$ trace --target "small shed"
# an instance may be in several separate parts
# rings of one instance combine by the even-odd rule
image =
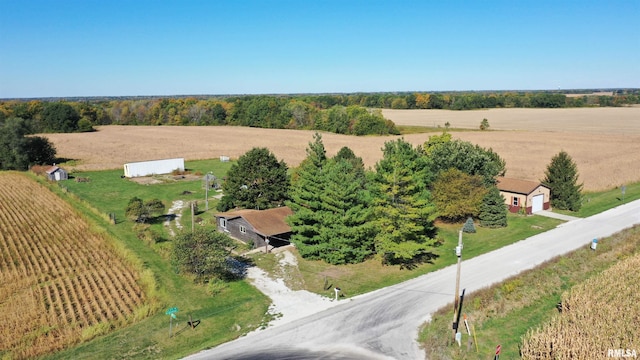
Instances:
[[[269,239],[269,244],[275,247],[288,245],[291,233],[291,229],[284,219],[293,214],[292,210],[286,206],[263,210],[253,210],[249,209],[237,210],[215,214],[218,231],[227,233],[232,237],[251,245],[255,248],[267,245],[265,240]]]
[[[546,186],[538,182],[504,177],[497,178],[497,186],[500,191],[501,195],[505,198],[505,202],[510,212],[516,213],[522,210],[527,214],[532,214],[544,210],[550,209],[550,189]]]
[[[169,174],[176,170],[181,171],[185,171],[184,158],[175,158],[173,159],[167,159],[147,161],[135,162],[124,164],[124,176],[129,178],[133,177],[146,176],[160,174]]]
[[[67,180],[68,178],[68,172],[65,170],[57,166],[53,165],[46,170],[45,171],[48,180],[53,181]]]

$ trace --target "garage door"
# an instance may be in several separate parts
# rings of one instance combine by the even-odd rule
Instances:
[[[541,195],[537,195],[532,198],[532,213],[538,212],[543,210],[544,196],[543,194],[539,194]]]

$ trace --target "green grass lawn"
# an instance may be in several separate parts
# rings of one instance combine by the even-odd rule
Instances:
[[[176,274],[167,257],[170,241],[147,244],[137,238],[131,222],[125,219],[124,212],[129,199],[136,196],[144,200],[159,198],[168,207],[176,200],[199,201],[200,210],[204,209],[205,191],[201,180],[166,180],[161,184],[143,185],[121,178],[122,170],[73,173],[72,176],[90,178],[89,182],[62,181],[61,188],[77,197],[67,196],[81,212],[85,213],[131,250],[154,275],[158,287],[155,291],[161,310],[154,315],[137,323],[68,350],[52,355],[53,359],[118,357],[135,358],[175,358],[228,341],[260,326],[270,301],[245,281],[231,283],[219,295],[211,296],[203,286],[195,285],[188,279]],[[334,291],[325,289],[328,285],[339,286],[348,297],[401,282],[455,263],[457,259],[454,253],[461,224],[442,224],[438,225],[442,245],[433,250],[436,256],[431,263],[418,264],[412,269],[381,265],[380,260],[374,259],[356,265],[334,266],[318,261],[299,260],[299,269],[288,277],[293,288],[302,288],[331,297]],[[464,249],[463,258],[467,259],[504,246],[558,226],[562,221],[538,216],[510,215],[508,228],[488,229],[478,227],[475,234],[463,234]],[[188,170],[202,174],[211,172],[218,178],[224,177],[232,163],[215,160],[187,161]],[[615,207],[615,196],[593,194],[583,210],[587,214],[594,209]],[[179,308],[176,336],[169,338],[169,316],[164,314],[164,309],[175,306]],[[276,264],[274,254],[256,254],[253,260],[260,266],[275,272]],[[636,184],[627,188],[628,200],[640,197],[640,186]],[[208,222],[216,211],[213,199],[209,204],[210,210],[197,215]],[[169,240],[167,228],[159,221],[150,226]],[[196,329],[185,328],[189,315],[202,321]],[[190,213],[185,209],[182,223],[186,228],[191,224]],[[114,226],[107,221],[109,213],[114,213],[118,221]]]
[[[326,289],[331,285],[340,287],[346,296],[353,296],[371,291],[407,280],[456,263],[457,259],[454,251],[458,241],[458,230],[462,228],[462,224],[452,224],[438,223],[438,235],[443,241],[442,245],[436,248],[434,252],[437,256],[432,263],[416,264],[415,268],[411,269],[383,265],[379,259],[371,259],[359,264],[342,265],[338,266],[319,261],[304,260],[298,256],[299,274],[290,275],[292,281],[291,285],[295,288],[304,288],[310,291],[329,297],[333,296],[333,289]],[[472,234],[464,233],[463,238],[464,247],[463,258],[468,259],[551,229],[563,221],[537,216],[526,216],[509,214],[509,226],[505,228],[491,229],[476,227],[477,232]],[[256,263],[267,270],[272,272],[276,271],[277,263],[273,258],[277,255],[261,253],[254,255]]]
[[[63,188],[51,187],[92,221],[102,227],[135,255],[141,261],[143,269],[151,270],[158,288],[151,290],[158,312],[135,324],[115,331],[75,347],[47,356],[52,359],[82,359],[117,358],[156,359],[173,359],[229,341],[261,326],[270,301],[266,296],[244,281],[231,282],[219,293],[214,296],[208,293],[205,286],[195,284],[188,278],[178,275],[170,262],[157,251],[137,238],[131,222],[119,220],[117,224],[110,224],[105,214],[112,212],[117,214],[118,219],[124,219],[124,209],[130,197],[137,196],[146,199],[157,197],[169,203],[176,199],[192,200],[204,197],[201,181],[167,183],[154,185],[140,185],[120,177],[121,170],[76,173],[75,176],[91,178],[89,183],[77,183],[71,180],[60,183]],[[212,171],[216,176],[225,174],[231,164],[212,161],[187,162],[188,167],[204,172]],[[178,307],[177,319],[173,324],[173,336],[169,337],[169,316],[164,314],[168,307]],[[194,329],[187,326],[190,315],[193,320],[201,320],[200,324]],[[191,195],[180,195],[185,190],[193,191]],[[212,203],[212,214],[216,203]],[[89,209],[88,204],[98,210]]]
[[[588,217],[631,201],[640,199],[640,181],[639,183],[626,184],[625,195],[622,194],[621,188],[617,188],[606,191],[598,192],[587,192],[583,194],[583,201],[581,209],[577,212],[558,210],[554,210],[555,212],[580,217]]]

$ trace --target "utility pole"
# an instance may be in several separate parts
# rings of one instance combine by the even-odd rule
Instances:
[[[456,281],[454,299],[454,304],[453,327],[453,332],[454,340],[458,327],[457,320],[458,316],[457,312],[458,312],[459,291],[460,283],[461,263],[462,259],[461,258],[463,245],[462,244],[462,230],[459,230],[458,244],[455,249],[456,254],[457,258],[457,266]]]

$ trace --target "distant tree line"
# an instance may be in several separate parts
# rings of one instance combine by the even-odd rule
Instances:
[[[24,119],[31,133],[93,131],[93,126],[104,125],[229,125],[285,129],[309,129],[333,132],[342,134],[361,135],[375,134],[382,135],[399,133],[393,122],[383,117],[380,109],[372,109],[357,105],[344,105],[336,104],[326,109],[302,97],[274,96],[242,96],[222,99],[216,98],[201,99],[197,98],[167,98],[155,99],[70,102],[65,101],[47,102],[37,100],[0,102],[0,122],[10,117],[16,117]]]
[[[614,90],[613,95],[583,96],[567,96],[563,93],[544,91],[518,92],[471,92],[423,93],[419,92],[395,93],[317,94],[287,95],[206,96],[174,97],[94,98],[67,100],[12,100],[0,101],[0,123],[11,117],[24,118],[31,133],[92,131],[93,126],[104,125],[232,125],[268,128],[308,129],[355,135],[378,134],[398,134],[394,123],[384,118],[378,109],[440,109],[461,110],[491,108],[551,108],[605,106],[622,106],[640,103],[640,89]]]

